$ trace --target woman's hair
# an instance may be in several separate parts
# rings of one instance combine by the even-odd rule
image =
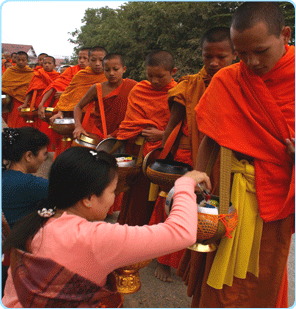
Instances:
[[[19,162],[27,151],[31,151],[37,157],[39,150],[48,145],[50,141],[47,135],[35,128],[29,127],[22,127],[20,128],[4,128],[2,134],[2,168],[6,169],[7,164],[4,164],[3,160],[11,162]]]
[[[103,151],[97,152],[81,147],[71,147],[59,155],[52,164],[49,176],[49,181],[48,198],[39,204],[39,209],[66,209],[72,206],[79,201],[94,194],[100,196],[103,192],[114,179],[117,174],[117,166],[116,159],[111,155]],[[45,224],[48,219],[40,216],[36,211],[17,221],[14,225],[12,230],[3,246],[3,250],[8,250],[14,247],[26,251],[27,240],[31,240],[41,227]]]

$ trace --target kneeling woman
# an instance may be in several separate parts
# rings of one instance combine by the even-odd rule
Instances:
[[[39,211],[27,216],[15,226],[5,244],[3,249],[11,252],[11,265],[2,303],[7,307],[114,307],[122,305],[120,296],[117,292],[112,273],[115,269],[176,251],[193,244],[196,240],[197,224],[197,206],[194,192],[197,183],[204,182],[207,188],[211,190],[209,178],[205,174],[194,171],[188,173],[176,181],[175,186],[174,204],[167,220],[163,223],[151,226],[131,226],[107,223],[103,221],[114,201],[118,177],[116,160],[110,155],[104,152],[95,152],[84,148],[74,147],[67,150],[57,157],[52,166],[49,176],[48,201],[42,204]]]

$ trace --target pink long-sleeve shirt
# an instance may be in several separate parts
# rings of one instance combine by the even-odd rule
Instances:
[[[61,265],[101,286],[105,286],[107,275],[117,268],[171,253],[190,246],[196,241],[197,225],[197,210],[196,197],[194,193],[195,181],[188,177],[181,177],[175,183],[174,203],[171,212],[165,223],[149,226],[133,226],[114,224],[103,222],[90,222],[83,218],[64,212],[61,217],[49,219],[46,225],[38,231],[31,243],[32,253],[42,257],[50,258]],[[10,268],[2,302],[7,307],[21,307],[13,283]]]

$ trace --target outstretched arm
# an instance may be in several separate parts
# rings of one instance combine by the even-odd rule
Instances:
[[[38,107],[38,115],[40,119],[44,119],[45,117],[45,110],[44,105],[45,103],[50,97],[55,90],[56,89],[52,88],[49,90],[44,94]]]
[[[97,88],[96,84],[92,86],[91,87],[79,102],[74,108],[75,129],[73,133],[73,137],[79,139],[81,134],[87,135],[88,136],[87,132],[83,129],[81,120],[82,118],[82,111],[85,106],[97,99]]]

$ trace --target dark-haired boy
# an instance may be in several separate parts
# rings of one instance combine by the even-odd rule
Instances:
[[[90,48],[81,48],[78,54],[78,64],[74,66],[67,68],[65,72],[63,73],[44,90],[43,96],[38,108],[38,114],[41,119],[45,117],[45,107],[50,106],[55,107],[61,95],[69,85],[71,81],[75,74],[77,74],[80,70],[84,69],[88,66],[89,60],[88,53]]]
[[[210,148],[216,143],[233,150],[232,169],[234,175],[232,187],[232,203],[238,209],[239,223],[231,238],[222,238],[217,251],[207,254],[205,268],[199,269],[200,260],[198,253],[192,252],[187,277],[189,297],[193,294],[192,307],[278,307],[283,308],[288,307],[287,261],[294,222],[295,194],[295,164],[287,149],[287,142],[295,139],[295,47],[287,45],[291,35],[291,29],[285,25],[283,16],[278,4],[269,2],[246,2],[236,10],[231,23],[231,38],[235,49],[241,59],[240,63],[221,70],[214,77],[196,109],[198,127],[206,136],[199,149],[197,160],[197,169],[204,171]]]
[[[34,71],[34,75],[31,81],[28,89],[26,95],[25,101],[23,105],[19,107],[19,111],[22,108],[28,107],[28,105],[32,106],[32,110],[38,109],[39,104],[40,104],[43,92],[49,84],[51,84],[60,74],[54,70],[55,66],[55,58],[48,55],[43,58],[43,67],[39,69]],[[37,118],[32,125],[37,128],[46,134],[48,134],[48,125],[45,123],[43,124],[42,120]]]
[[[196,123],[195,108],[210,82],[212,77],[222,68],[232,64],[236,57],[230,37],[230,29],[225,27],[216,27],[208,30],[201,39],[201,49],[204,66],[200,72],[194,75],[185,76],[180,79],[175,87],[168,92],[168,101],[171,113],[169,122],[164,133],[163,146],[167,139],[180,122],[182,123],[180,129],[182,134],[177,137],[180,138],[178,148],[174,159],[188,164],[194,166],[198,148],[203,136],[198,130]],[[155,270],[155,276],[163,281],[172,281],[170,267],[177,268],[184,252],[183,250],[178,252],[158,258],[158,265]],[[165,198],[160,196],[157,201],[152,215],[150,224],[156,224],[164,221],[167,217],[164,206]]]
[[[103,82],[107,80],[105,76],[103,71],[102,60],[106,56],[107,52],[104,47],[94,47],[89,50],[89,66],[86,67],[86,69],[79,71],[73,78],[69,85],[65,90],[61,96],[55,108],[58,113],[49,119],[52,121],[57,118],[63,118],[64,112],[73,112],[74,108],[82,98],[87,92],[92,85]],[[54,158],[65,149],[59,142],[60,146],[57,145]]]
[[[147,80],[141,81],[132,89],[128,98],[128,103],[126,115],[119,128],[117,139],[122,140],[128,140],[130,144],[135,143],[139,135],[143,136],[147,139],[144,148],[144,156],[149,152],[161,146],[163,134],[169,120],[170,114],[167,99],[168,91],[176,85],[173,76],[177,70],[174,64],[174,57],[167,51],[158,50],[150,52],[146,59],[146,70]],[[121,208],[119,220],[119,224],[140,225],[148,224],[154,207],[154,201],[148,201],[150,181],[141,173],[137,178],[134,184],[127,193]]]
[[[13,107],[12,111],[8,114],[7,119],[7,123],[8,127],[16,128],[17,127],[28,126],[23,118],[19,116],[18,107],[24,103],[26,95],[27,90],[30,82],[34,74],[32,69],[27,65],[28,61],[28,56],[26,52],[21,51],[17,53],[16,62],[16,66],[11,67],[6,70],[2,77],[2,92],[10,95],[13,99]]]
[[[37,60],[38,61],[35,66],[34,71],[36,71],[42,68],[43,68],[43,62],[44,58],[48,55],[46,53],[42,53],[38,55]]]
[[[124,119],[128,100],[128,96],[133,87],[137,84],[137,82],[128,78],[124,79],[123,78],[126,68],[123,57],[121,55],[112,53],[114,54],[107,54],[103,60],[103,65],[104,73],[107,79],[107,81],[93,85],[75,107],[74,110],[75,126],[75,130],[73,133],[74,138],[79,138],[82,133],[86,135],[89,133],[95,133],[102,137],[104,137],[99,105],[98,100],[99,96],[103,103],[106,122],[106,134],[110,137],[116,137],[117,132],[120,124]],[[90,121],[91,114],[87,113],[81,123],[83,108],[91,102],[95,102],[95,108],[93,117],[95,121]]]

